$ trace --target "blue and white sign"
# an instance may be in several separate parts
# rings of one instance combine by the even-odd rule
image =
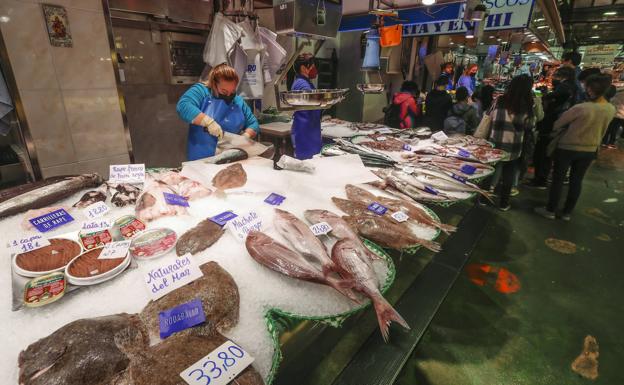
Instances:
[[[239,216],[231,211],[227,211],[210,218],[211,221],[217,224],[222,227],[225,225],[231,220]]]
[[[184,207],[189,207],[189,204],[186,198],[183,197],[172,193],[163,192],[164,198],[167,204],[172,205],[176,205]]]
[[[398,12],[398,20],[387,18],[383,21],[385,26],[389,26],[399,24],[412,24],[429,23],[435,21],[451,20],[458,19],[463,11],[463,2],[436,5],[425,7],[420,7],[401,9]],[[341,23],[339,29],[340,32],[368,30],[372,24],[376,22],[376,17],[373,15],[366,14],[362,15],[342,16]],[[407,19],[407,22],[402,21]]]
[[[225,385],[229,383],[241,372],[254,361],[254,358],[237,345],[231,341],[227,341],[191,366],[180,373],[180,375],[185,382],[190,385]]]
[[[371,211],[378,215],[383,215],[387,211],[387,207],[384,206],[377,202],[373,202],[366,208]]]
[[[263,201],[271,205],[275,205],[277,206],[281,205],[286,198],[285,197],[275,193],[272,193]]]
[[[206,318],[200,298],[191,301],[161,312],[159,314],[160,339],[164,339],[172,334],[205,322]]]
[[[54,229],[58,227],[74,221],[73,217],[63,209],[59,209],[52,212],[35,218],[29,219],[30,223],[40,232],[46,232]]]
[[[465,174],[470,175],[474,174],[477,168],[471,165],[465,164],[460,168],[461,172]]]

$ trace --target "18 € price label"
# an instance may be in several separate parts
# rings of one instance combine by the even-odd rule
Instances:
[[[254,361],[254,358],[247,353],[242,348],[231,341],[227,341],[191,366],[180,373],[184,381],[190,385],[224,385],[229,383],[241,372]]]

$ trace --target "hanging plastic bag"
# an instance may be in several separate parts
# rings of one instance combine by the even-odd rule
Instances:
[[[221,13],[217,13],[214,18],[213,24],[209,36],[205,45],[203,54],[204,62],[213,67],[223,63],[227,63],[232,50],[238,40],[243,36],[243,28],[225,17]]]
[[[239,85],[239,93],[242,98],[247,99],[262,99],[264,90],[264,73],[263,68],[264,46],[258,33],[252,26],[250,22],[246,20],[238,24],[244,32],[241,38],[241,47],[244,49],[247,56],[247,67]]]
[[[401,43],[403,27],[401,24],[396,24],[398,25],[379,27],[380,39],[380,43],[381,47],[391,47],[399,45]]]
[[[264,69],[264,80],[266,84],[274,80],[278,71],[284,63],[287,57],[287,52],[277,41],[277,34],[264,27],[258,27],[257,29],[265,48],[264,61],[263,65]]]

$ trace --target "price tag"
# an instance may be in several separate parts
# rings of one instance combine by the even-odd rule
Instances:
[[[277,206],[281,205],[286,198],[285,197],[275,193],[272,193],[263,201],[271,205],[275,205]]]
[[[431,135],[431,138],[436,141],[443,141],[449,138],[448,137],[443,131],[439,131]]]
[[[110,210],[109,206],[103,201],[99,201],[92,204],[83,209],[84,216],[88,218],[92,219],[101,217],[107,214]]]
[[[452,172],[451,177],[454,179],[465,184],[467,180],[467,178],[461,176],[453,173]]]
[[[261,231],[263,226],[263,222],[261,217],[254,211],[252,211],[245,214],[243,214],[232,219],[227,223],[227,226],[232,233],[239,241],[244,242],[249,232],[254,231]]]
[[[29,219],[29,222],[40,232],[46,232],[54,229],[58,227],[74,221],[73,217],[63,209],[59,209],[52,212],[35,218]]]
[[[123,241],[113,242],[106,244],[97,259],[113,259],[124,258],[127,256],[128,252],[131,242],[130,240]]]
[[[392,128],[384,127],[383,128],[377,129],[376,132],[380,134],[388,134],[393,132]]]
[[[199,266],[187,255],[166,260],[157,267],[148,271],[144,278],[151,299],[155,300],[174,290],[187,284],[203,276]]]
[[[412,151],[412,147],[410,145],[406,144],[403,145],[403,150],[406,151]]]
[[[465,174],[470,175],[474,174],[477,169],[474,166],[466,164],[461,166],[461,172]]]
[[[206,321],[206,319],[202,304],[200,299],[195,299],[191,301],[161,312],[159,314],[160,338],[164,339],[172,334],[186,329],[202,323]]]
[[[465,158],[469,158],[471,156],[470,152],[469,152],[464,149],[459,149],[458,154],[460,156]]]
[[[388,209],[384,206],[376,202],[372,202],[368,207],[368,211],[369,210],[373,212],[378,215],[384,215],[387,210]]]
[[[189,207],[189,204],[186,198],[183,197],[172,193],[163,192],[164,197],[167,204],[172,205],[176,205],[184,207]]]
[[[107,220],[100,220],[96,221],[86,221],[82,222],[81,231],[85,232],[86,233],[90,233],[103,230],[109,229],[112,227],[112,223]]]
[[[394,213],[390,216],[398,222],[404,222],[408,220],[409,218],[409,216],[405,213],[401,211],[399,211]]]
[[[310,230],[313,232],[315,236],[324,235],[325,235],[332,231],[332,227],[326,222],[320,222],[310,226]]]
[[[127,164],[125,165],[110,165],[109,170],[109,182],[114,183],[145,183],[145,164]]]
[[[438,195],[440,193],[437,190],[429,186],[425,186],[424,190],[429,193],[434,195]]]
[[[383,136],[380,136],[375,139],[378,141],[383,141],[387,140],[387,137]]]
[[[416,169],[412,166],[403,166],[402,169],[402,171],[408,174],[412,174],[415,170]]]
[[[227,224],[227,222],[237,217],[238,215],[233,213],[232,211],[227,211],[210,218],[211,221],[217,224],[222,227]]]
[[[180,373],[180,375],[185,382],[190,385],[225,385],[229,383],[248,366],[254,361],[254,358],[237,345],[231,341],[227,341],[191,366]]]
[[[41,248],[50,245],[50,243],[47,238],[45,238],[39,235],[33,235],[33,236],[15,239],[8,243],[7,246],[12,254],[19,254],[27,252]]]

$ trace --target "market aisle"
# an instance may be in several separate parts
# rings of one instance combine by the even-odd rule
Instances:
[[[624,281],[621,276],[624,266],[622,257],[624,216],[624,149],[615,150],[603,150],[599,161],[592,166],[585,180],[583,193],[571,222],[549,221],[532,213],[532,208],[545,200],[547,192],[521,188],[521,194],[512,201],[513,211],[497,212],[470,259],[464,272],[450,293],[415,352],[394,385],[529,385],[624,384],[624,372],[621,367],[624,354],[624,297]],[[595,336],[600,346],[599,378],[595,381],[584,379],[572,372],[569,365],[581,352],[585,335]],[[576,251],[566,254],[553,250],[545,244],[548,237],[576,243]],[[504,279],[495,282],[500,270]]]

